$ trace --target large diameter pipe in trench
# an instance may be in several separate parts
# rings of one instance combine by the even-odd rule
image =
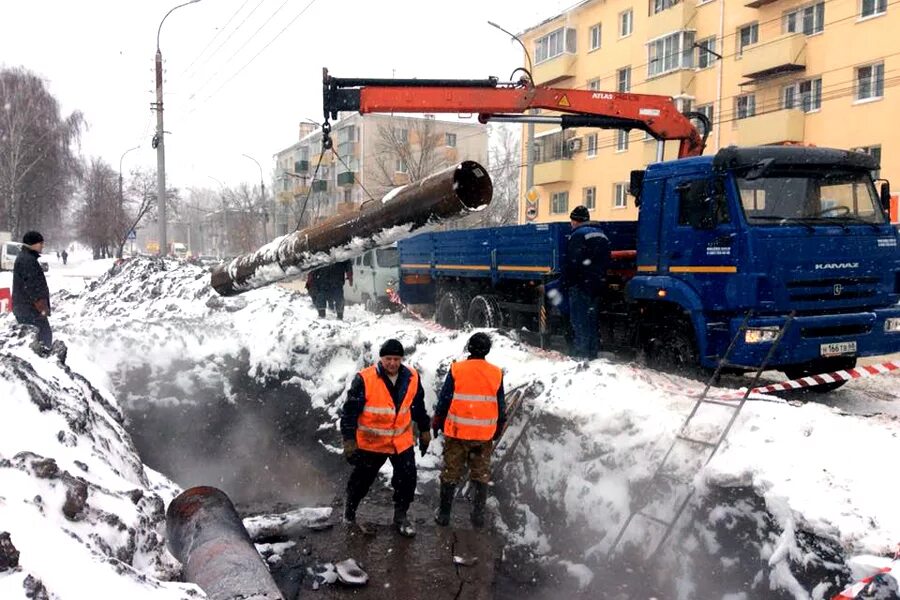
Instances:
[[[367,201],[357,211],[336,215],[317,225],[280,237],[253,253],[241,256],[214,270],[211,276],[211,285],[221,295],[230,296],[312,270],[318,267],[354,257],[369,249],[388,245],[409,236],[411,232],[424,226],[441,222],[489,204],[493,190],[491,179],[484,167],[473,161],[466,161],[393,191],[379,201]]]
[[[202,486],[188,489],[174,499],[169,505],[166,515],[168,546],[173,555],[182,563],[185,581],[199,585],[211,600],[284,600],[265,563],[259,554],[228,496],[218,488]]]

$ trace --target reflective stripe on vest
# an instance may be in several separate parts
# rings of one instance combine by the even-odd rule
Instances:
[[[378,374],[376,366],[371,366],[359,372],[364,383],[365,393],[365,404],[358,420],[356,436],[358,447],[364,450],[387,454],[401,453],[414,445],[412,432],[410,406],[418,388],[418,373],[410,367],[411,377],[398,411],[385,382]]]
[[[502,381],[502,370],[482,359],[470,359],[451,364],[451,371],[454,383],[454,391],[444,428],[445,435],[459,439],[485,441],[492,439],[497,427],[498,417],[497,395]]]

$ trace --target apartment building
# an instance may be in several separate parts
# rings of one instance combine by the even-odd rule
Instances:
[[[301,140],[276,154],[275,190],[280,212],[290,217],[280,227],[286,231],[293,230],[301,216],[304,224],[316,223],[340,212],[354,210],[370,198],[379,199],[393,188],[416,180],[463,160],[474,160],[486,165],[488,153],[488,133],[484,126],[476,123],[443,121],[428,115],[422,117],[344,113],[332,125],[333,150],[321,155],[322,139],[321,129],[301,130]],[[302,204],[309,198],[305,211]]]
[[[725,146],[794,143],[862,150],[882,158],[881,178],[900,172],[900,153],[894,151],[899,125],[890,117],[900,106],[892,75],[900,60],[900,38],[892,34],[900,25],[900,7],[887,0],[587,0],[519,35],[533,57],[533,78],[537,85],[672,96],[682,111],[703,111],[714,123],[705,153],[710,154]],[[581,203],[591,208],[599,220],[636,220],[637,210],[627,192],[629,173],[657,160],[657,142],[640,131],[625,132],[583,129],[560,131],[558,127],[543,125],[535,127],[533,190],[528,190],[523,176],[520,222],[566,221],[570,209]],[[666,159],[677,157],[677,142],[665,143]],[[523,149],[527,148],[527,126],[523,130]]]

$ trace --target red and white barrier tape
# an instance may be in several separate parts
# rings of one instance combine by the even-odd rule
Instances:
[[[834,600],[848,600],[856,598],[862,593],[867,590],[871,584],[881,576],[892,571],[892,568],[899,566],[897,559],[890,564],[892,566],[880,568],[877,572],[872,575],[852,584],[831,599]]]
[[[890,373],[900,370],[900,362],[891,361],[881,363],[862,366],[851,369],[809,376],[787,381],[751,389],[750,394],[767,394],[780,391],[788,391],[809,388],[825,384],[862,378],[867,378]],[[715,399],[722,400],[741,399],[744,395],[746,387],[738,391],[724,396],[716,396]]]

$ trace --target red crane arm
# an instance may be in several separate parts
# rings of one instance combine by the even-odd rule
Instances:
[[[705,129],[702,135],[687,116],[678,111],[671,97],[665,96],[554,88],[517,84],[501,84],[494,78],[483,80],[451,80],[339,79],[329,76],[326,70],[323,102],[326,117],[336,118],[338,111],[357,111],[361,113],[397,112],[420,113],[477,113],[483,123],[495,117],[528,119],[527,110],[538,109],[559,112],[561,127],[597,127],[607,129],[642,129],[659,140],[680,140],[679,158],[702,155],[709,124],[704,115],[698,115]]]

